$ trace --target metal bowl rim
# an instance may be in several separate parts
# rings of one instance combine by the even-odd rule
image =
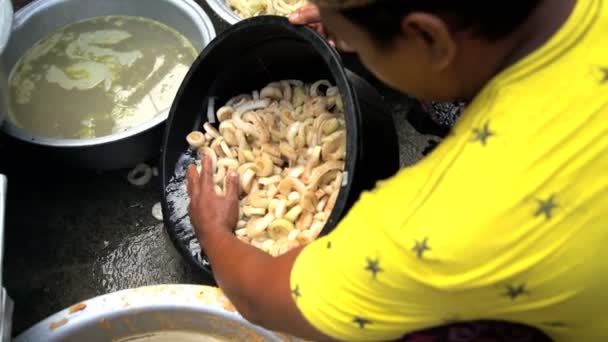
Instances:
[[[214,315],[220,318],[237,323],[274,342],[282,341],[281,337],[275,333],[254,325],[245,320],[240,314],[232,309],[228,309],[222,302],[227,299],[218,288],[202,285],[178,284],[162,284],[118,291],[94,297],[80,302],[83,311],[71,312],[76,305],[66,308],[47,317],[34,325],[16,337],[15,342],[23,342],[49,340],[58,341],[69,336],[70,332],[82,326],[86,326],[97,323],[104,319],[127,316],[131,313],[140,313],[148,311],[185,310],[193,310],[200,313]],[[67,317],[67,324],[54,331],[48,328],[52,323],[61,321]],[[200,301],[196,299],[197,294],[213,292],[208,299],[204,298]]]
[[[244,20],[231,10],[224,0],[207,0],[207,3],[214,12],[226,22],[231,25],[233,25],[242,20]]]
[[[122,132],[115,133],[101,137],[84,139],[63,139],[43,137],[35,135],[17,126],[8,117],[1,129],[9,135],[20,140],[44,146],[59,147],[84,147],[101,145],[118,141],[140,134],[157,126],[164,123],[169,116],[170,106],[150,120]],[[200,53],[206,46],[216,36],[216,32],[211,20],[204,10],[193,0],[160,0],[171,3],[177,8],[181,8],[184,12],[189,13],[191,18],[195,19],[194,23],[203,29],[204,46],[196,50]],[[16,12],[14,16],[12,32],[28,24],[30,18],[38,14],[42,9],[58,5],[72,0],[37,0],[25,6]]]

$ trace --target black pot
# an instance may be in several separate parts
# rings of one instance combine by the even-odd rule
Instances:
[[[398,141],[391,115],[385,107],[379,94],[363,79],[343,68],[340,57],[319,35],[307,27],[291,26],[285,18],[265,16],[245,20],[229,28],[208,45],[192,66],[182,85],[171,110],[164,139],[162,161],[163,207],[166,228],[172,240],[182,255],[206,272],[211,272],[205,257],[192,247],[198,245],[189,220],[173,220],[170,215],[173,210],[167,200],[167,187],[177,168],[185,167],[177,161],[187,149],[186,135],[207,121],[208,97],[216,97],[216,102],[219,106],[235,95],[261,88],[270,82],[283,79],[297,79],[310,82],[320,79],[328,79],[339,87],[345,105],[347,132],[346,177],[335,207],[322,233],[329,233],[357,199],[362,191],[373,188],[377,181],[393,175],[399,168]]]

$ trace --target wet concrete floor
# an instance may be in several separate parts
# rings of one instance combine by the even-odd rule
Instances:
[[[44,155],[38,155],[0,135],[0,171],[9,177],[5,234],[4,285],[15,302],[13,333],[17,334],[47,316],[81,300],[118,290],[156,284],[182,283],[211,284],[211,280],[188,265],[175,250],[162,225],[151,216],[151,208],[160,198],[159,177],[144,187],[131,186],[126,180],[127,170],[104,173],[91,172],[64,166]],[[418,127],[424,134],[413,128],[407,120],[420,122],[419,110],[412,109],[413,101],[382,88],[382,92],[391,107],[400,139],[402,165],[410,165],[421,158],[424,150],[440,139],[432,134],[434,126],[423,123]],[[220,33],[225,27],[204,4]],[[364,73],[356,64],[351,69]],[[16,7],[29,1],[16,1]]]

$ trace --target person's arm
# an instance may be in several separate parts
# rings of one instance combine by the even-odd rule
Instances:
[[[350,341],[387,341],[399,339],[406,334],[442,324],[451,317],[477,317],[471,302],[477,299],[479,284],[458,284],[458,291],[450,291],[451,281],[461,281],[457,266],[465,262],[476,265],[479,257],[463,258],[463,253],[470,250],[466,239],[454,243],[455,237],[448,232],[459,231],[458,226],[449,226],[433,211],[421,205],[420,201],[430,199],[425,194],[436,175],[431,171],[437,165],[429,157],[419,165],[382,182],[373,191],[365,191],[333,231],[305,247],[278,258],[273,258],[233,237],[232,229],[236,226],[238,208],[238,177],[229,176],[225,189],[226,196],[217,196],[213,189],[210,161],[206,160],[200,178],[193,167],[189,169],[188,181],[191,200],[190,217],[202,247],[209,256],[218,283],[241,314],[250,321],[269,329],[288,333],[306,339],[321,341],[330,339]],[[455,209],[466,211],[476,210],[465,201],[460,205],[454,204]]]
[[[290,275],[293,264],[301,249],[295,250],[281,257],[275,258],[237,239],[232,232],[236,224],[238,212],[238,176],[231,174],[227,180],[225,196],[219,196],[215,193],[212,179],[210,159],[205,159],[200,177],[193,165],[188,171],[188,190],[190,194],[190,217],[200,243],[209,258],[217,282],[242,316],[251,322],[272,330],[284,332],[307,339],[319,341],[330,339],[311,326],[302,315],[293,300],[290,285]]]

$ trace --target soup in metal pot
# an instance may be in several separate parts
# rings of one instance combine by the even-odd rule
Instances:
[[[81,139],[101,137],[127,130],[152,119],[170,107],[178,89],[197,53],[191,42],[177,31],[160,22],[146,18],[129,16],[104,16],[81,21],[61,28],[39,41],[27,51],[15,66],[10,76],[10,119],[13,124],[35,135],[50,138]]]

